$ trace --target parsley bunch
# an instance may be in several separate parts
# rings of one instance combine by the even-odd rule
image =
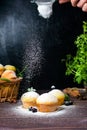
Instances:
[[[70,55],[72,54],[67,55],[66,59],[65,63],[66,61],[66,70],[65,74],[67,75],[71,75],[71,73],[74,77],[74,82],[77,82],[78,84],[83,83],[83,85],[87,84],[87,22],[83,22],[83,33],[78,36],[77,37],[77,38],[74,43],[77,49],[76,51],[76,55],[74,56]]]

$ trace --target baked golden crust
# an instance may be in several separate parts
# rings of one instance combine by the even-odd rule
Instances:
[[[80,92],[79,89],[74,87],[75,88],[66,88],[62,91],[65,93],[71,96],[72,97],[79,97],[80,96]]]
[[[50,105],[40,104],[37,105],[39,111],[42,112],[52,112],[57,110],[58,109],[58,105],[56,104],[51,105],[53,104]]]
[[[58,106],[58,101],[56,97],[48,93],[44,93],[38,97],[36,101],[38,109],[40,112],[51,112],[56,110]]]
[[[16,67],[12,65],[6,65],[4,66],[5,70],[11,70],[16,71]]]
[[[16,73],[14,71],[10,70],[6,70],[2,73],[1,78],[13,79],[17,78]]]
[[[36,101],[36,100],[32,102],[23,102],[22,100],[22,107],[26,109],[30,107],[36,107],[37,106]]]
[[[16,67],[11,65],[9,65],[3,66],[1,63],[0,66],[0,102],[6,102],[4,101],[12,102],[16,102],[17,100],[18,93],[20,84],[21,80],[22,82],[22,77],[17,77],[16,74]]]
[[[58,104],[59,106],[63,104],[64,102],[65,96],[63,92],[61,90],[57,89],[54,89],[49,92],[49,93],[55,96],[55,98],[56,96],[58,100]]]
[[[24,108],[28,108],[33,106],[37,106],[36,101],[36,100],[39,96],[40,95],[36,92],[34,92],[30,91],[32,92],[27,92],[22,95],[21,97],[22,105]]]

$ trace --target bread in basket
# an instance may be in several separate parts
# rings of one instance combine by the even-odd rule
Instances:
[[[17,100],[18,92],[20,84],[21,80],[22,82],[22,77],[18,77],[16,76],[16,72],[13,70],[12,70],[11,70],[12,68],[13,69],[12,66],[11,66],[11,69],[9,67],[9,69],[6,69],[5,67],[5,69],[1,75],[0,80],[0,102],[7,102],[5,101],[12,102],[16,102]]]

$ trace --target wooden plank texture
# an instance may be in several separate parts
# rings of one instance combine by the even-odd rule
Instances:
[[[74,105],[70,106],[64,106],[60,107],[63,108],[59,110],[54,113],[42,113],[44,114],[32,113],[28,112],[28,110],[24,110],[21,105],[22,105],[21,101],[19,100],[18,99],[17,103],[10,103],[6,102],[4,103],[0,103],[0,130],[15,130],[13,129],[20,130],[87,130],[87,100],[78,100],[74,101]]]

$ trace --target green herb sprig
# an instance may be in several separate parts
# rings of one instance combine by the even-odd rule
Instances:
[[[30,92],[33,91],[34,92],[37,90],[32,87],[27,89],[29,93]]]
[[[87,22],[83,22],[83,33],[78,36],[77,37],[77,38],[74,43],[77,49],[76,51],[76,55],[74,56],[73,56],[70,54],[69,53],[66,57],[65,64],[66,62],[66,70],[65,75],[69,75],[68,76],[72,74],[74,76],[73,80],[74,78],[74,82],[77,82],[79,84],[81,83],[86,84],[87,82]]]
[[[0,78],[0,80],[8,82],[12,82],[8,79],[6,78]]]
[[[27,68],[27,66],[25,66],[22,71],[19,71],[18,67],[17,70],[17,77],[23,77],[23,74],[24,72]]]

